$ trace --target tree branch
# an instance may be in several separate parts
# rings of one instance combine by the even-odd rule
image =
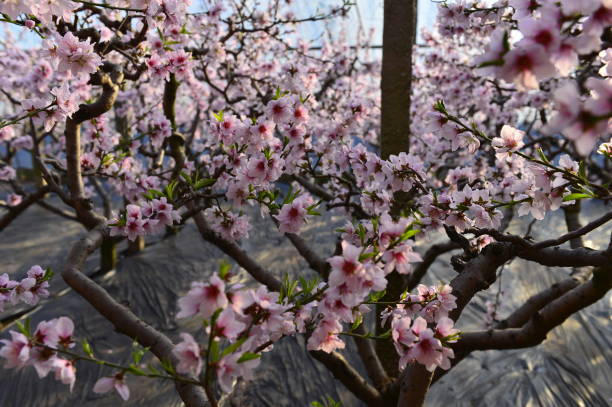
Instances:
[[[137,341],[144,347],[148,347],[155,356],[162,361],[171,361],[175,366],[179,363],[172,351],[175,346],[166,336],[140,319],[127,308],[119,303],[110,296],[107,291],[86,276],[80,271],[87,257],[101,245],[104,235],[103,226],[99,226],[92,230],[82,239],[75,244],[69,254],[62,276],[66,283],[82,296],[102,315],[113,324],[117,332],[124,334]],[[187,407],[203,407],[207,400],[201,388],[192,384],[175,381],[175,386],[181,398]]]
[[[286,233],[285,235],[312,269],[318,273],[325,279],[329,273],[330,267],[328,263],[309,247],[302,237],[292,233]]]
[[[593,250],[588,248],[566,249],[562,249],[558,247],[548,247],[541,249],[527,249],[518,251],[517,256],[524,259],[534,261],[542,265],[553,267],[583,267],[587,266],[604,267],[609,266],[612,262],[612,251],[607,250],[603,251]]]
[[[426,252],[423,257],[423,261],[418,264],[409,276],[405,288],[405,290],[411,291],[419,284],[429,268],[439,256],[450,251],[461,248],[459,244],[450,240],[449,242],[432,245]]]
[[[371,340],[359,337],[360,336],[354,336],[353,338],[357,346],[358,352],[369,376],[372,380],[376,388],[382,393],[386,392],[387,387],[391,384],[391,380],[388,376],[377,355],[375,349]],[[363,335],[367,334],[362,324],[361,325],[354,330],[356,334]]]
[[[199,232],[204,239],[216,246],[233,259],[251,275],[256,280],[262,284],[266,285],[271,291],[280,291],[281,285],[280,281],[265,270],[242,249],[236,244],[221,237],[210,228],[202,212],[198,212],[193,217]]]
[[[8,208],[8,212],[0,218],[0,231],[4,230],[14,220],[23,212],[29,207],[44,197],[45,194],[49,192],[50,188],[48,186],[44,186],[33,193],[26,196],[18,205]]]
[[[584,235],[588,233],[611,220],[612,220],[612,210],[599,218],[582,227],[577,228],[562,236],[556,239],[552,239],[543,241],[533,245],[533,249],[540,249],[553,246],[557,246],[576,238]],[[570,246],[574,249],[578,247]]]
[[[534,346],[543,342],[550,331],[561,324],[574,313],[594,303],[603,297],[612,287],[612,274],[608,265],[607,273],[601,272],[596,272],[591,280],[572,289],[555,300],[534,314],[528,322],[520,328],[500,329],[488,331],[467,332],[463,334],[460,340],[455,344],[454,349],[462,350],[514,349]]]
[[[370,406],[383,406],[381,394],[362,377],[346,360],[340,353],[336,352],[327,353],[322,351],[310,351],[309,353],[317,360],[326,366],[327,369],[332,373],[334,377],[342,383],[358,398],[366,403]]]

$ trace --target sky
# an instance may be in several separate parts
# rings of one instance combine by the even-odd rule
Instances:
[[[374,28],[375,32],[374,44],[381,44],[382,35],[383,6],[384,0],[355,0],[356,5],[351,11],[349,17],[348,27],[358,27],[360,21],[362,22],[365,29]],[[40,38],[27,30],[8,24],[0,24],[0,40],[7,36],[6,29],[10,30],[13,35],[20,36],[20,40],[24,47],[28,48],[40,45]],[[419,34],[422,27],[432,27],[436,14],[436,3],[430,0],[418,0],[418,16]],[[340,4],[341,0],[297,0],[295,5],[300,15],[307,15],[316,11],[317,7]],[[191,8],[193,12],[202,10],[199,0],[193,0]],[[314,38],[321,35],[320,30],[318,32],[314,27],[309,27],[310,35]],[[96,0],[101,3],[104,0]]]

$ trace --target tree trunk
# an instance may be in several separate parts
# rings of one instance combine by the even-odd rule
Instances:
[[[409,151],[411,89],[412,75],[412,51],[416,36],[417,10],[417,0],[385,0],[384,6],[383,46],[381,88],[381,125],[380,148],[382,158],[386,159],[391,155]],[[388,375],[392,377],[398,377],[398,364],[399,358],[392,343],[388,341],[376,341],[376,351]],[[391,301],[396,300],[402,291],[404,284],[403,277],[396,272],[392,272],[387,278],[387,293],[381,301]],[[386,326],[381,328],[379,316],[384,307],[377,305],[377,318],[376,331],[379,335],[386,330]],[[398,201],[408,200],[408,196],[399,196]]]
[[[417,7],[417,0],[384,0],[384,15],[381,88],[381,126],[380,149],[382,158],[386,159],[390,155],[396,154],[409,151],[410,115],[410,100],[412,76],[412,51],[416,37]]]
[[[116,268],[117,258],[116,244],[112,238],[105,237],[102,242],[100,249],[100,272],[107,272]]]
[[[137,236],[137,238],[133,241],[128,241],[128,247],[126,252],[128,255],[132,255],[144,250],[145,246],[145,241],[143,236]]]

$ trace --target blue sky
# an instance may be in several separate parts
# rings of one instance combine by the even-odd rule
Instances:
[[[348,27],[358,27],[360,19],[367,31],[371,26],[375,28],[376,35],[374,43],[380,44],[382,37],[383,0],[356,0],[356,5],[350,13]],[[20,40],[25,47],[37,46],[40,42],[40,38],[27,30],[8,24],[0,24],[0,40],[4,38],[7,34],[7,28],[14,36],[18,36]],[[419,27],[432,27],[436,13],[436,4],[430,0],[420,0],[418,3],[418,19]],[[321,0],[317,1],[301,0],[297,0],[296,6],[300,14],[305,15],[316,11],[317,7],[339,4],[341,0]],[[197,11],[201,10],[201,3],[197,0],[193,0],[192,10]],[[310,30],[315,38],[321,34],[319,31],[311,27]]]

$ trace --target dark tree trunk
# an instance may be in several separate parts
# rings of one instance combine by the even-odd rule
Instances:
[[[409,151],[411,87],[412,81],[412,52],[416,37],[417,11],[417,0],[385,0],[384,7],[383,47],[381,89],[381,125],[380,148],[382,158],[386,159],[391,155]],[[376,341],[376,351],[388,375],[394,377],[398,377],[398,357],[391,341]],[[398,298],[405,284],[402,276],[394,272],[388,276],[387,295],[380,301],[392,301]],[[389,327],[382,327],[377,323],[376,330],[379,334],[385,331]],[[377,305],[377,315],[385,308]],[[401,196],[398,200],[405,201],[408,197]]]
[[[382,56],[381,101],[381,131],[380,144],[381,156],[386,159],[390,155],[409,151],[410,110],[410,100],[412,77],[412,51],[416,36],[417,10],[417,0],[385,0],[384,5],[383,47]]]

